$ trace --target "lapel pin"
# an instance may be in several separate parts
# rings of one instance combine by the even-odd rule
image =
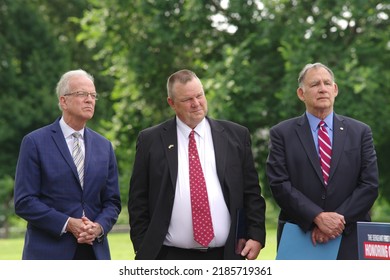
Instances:
[[[174,145],[172,144],[168,146],[168,149],[170,149],[174,147]]]
[[[344,128],[342,127],[340,127],[340,130],[344,130]]]

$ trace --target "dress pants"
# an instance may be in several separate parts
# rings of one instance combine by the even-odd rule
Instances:
[[[224,257],[224,247],[211,248],[203,249],[186,249],[174,247],[167,246],[163,245],[156,259],[163,260],[222,260]]]
[[[95,254],[91,245],[85,244],[78,244],[75,254],[73,258],[75,260],[96,260],[96,258]]]

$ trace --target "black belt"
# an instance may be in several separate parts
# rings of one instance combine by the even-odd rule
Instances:
[[[205,259],[216,260],[223,259],[224,255],[224,247],[190,248],[187,249],[183,248],[174,247],[163,245],[156,259],[175,260],[200,260]]]
[[[193,251],[205,253],[209,252],[213,250],[223,249],[223,247],[209,247],[205,248],[191,248],[187,250],[191,250]]]

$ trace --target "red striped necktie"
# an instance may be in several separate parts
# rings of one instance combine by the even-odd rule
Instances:
[[[318,140],[320,159],[322,173],[325,185],[329,184],[328,183],[329,176],[330,172],[330,168],[332,149],[329,135],[325,126],[325,122],[324,121],[320,121],[319,125],[318,136]]]

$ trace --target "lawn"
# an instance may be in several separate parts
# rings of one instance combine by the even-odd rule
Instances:
[[[134,259],[134,254],[130,239],[128,233],[112,233],[108,235],[110,245],[112,260],[125,260]],[[23,244],[24,240],[22,236],[21,238],[0,239],[0,260],[20,260],[21,258]],[[261,252],[258,259],[263,260],[274,260],[276,253],[276,230],[272,228],[267,229],[267,240],[266,246]]]

